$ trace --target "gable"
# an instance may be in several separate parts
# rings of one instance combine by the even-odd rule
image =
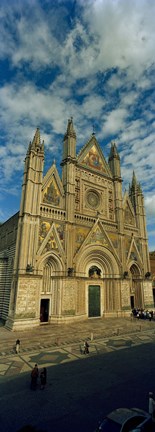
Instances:
[[[133,237],[131,240],[130,246],[128,251],[127,260],[127,264],[130,261],[134,261],[139,263],[142,264],[142,260],[140,252],[140,246],[138,240],[136,245],[136,241]],[[128,244],[129,246],[129,243]]]
[[[83,241],[81,241],[81,244],[76,254],[77,255],[81,253],[82,249],[89,245],[99,245],[100,247],[104,247],[108,248],[112,252],[115,257],[118,263],[118,261],[120,261],[117,253],[109,236],[103,227],[102,223],[98,219],[95,223],[94,225],[87,235],[85,231],[85,240],[83,235]]]
[[[61,197],[60,191],[58,187],[57,183],[54,177],[53,178],[49,184],[46,188],[43,193],[43,197],[42,201],[45,203],[52,204],[56,206],[59,206],[60,202],[60,195]]]
[[[88,234],[90,230],[90,228],[84,227],[76,227],[75,236],[75,252],[77,252],[80,248],[85,239]]]
[[[86,144],[80,152],[78,156],[78,164],[79,164],[90,169],[99,172],[97,173],[105,174],[111,177],[112,177],[111,172],[102,152],[100,147],[95,137],[96,136],[92,136],[88,143]]]
[[[40,225],[39,242],[38,256],[39,255],[41,255],[49,251],[54,250],[61,254],[61,256],[64,256],[64,229],[63,225],[52,223],[50,225],[50,223],[46,221],[42,221]]]
[[[56,206],[60,206],[61,199],[63,196],[63,187],[58,173],[56,167],[54,163],[53,165],[47,173],[43,180],[42,195],[42,202]]]
[[[109,241],[108,243],[107,237],[99,225],[96,225],[91,232],[91,233],[88,237],[85,243],[85,245],[90,244],[100,244],[100,245],[108,247],[109,245]]]
[[[126,193],[124,197],[123,204],[124,214],[124,218],[125,224],[131,225],[135,227],[136,227],[136,221],[134,211],[130,200],[127,193]]]

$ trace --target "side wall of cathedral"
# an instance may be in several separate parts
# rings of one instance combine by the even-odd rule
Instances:
[[[10,296],[12,279],[14,262],[16,243],[18,224],[18,213],[12,217],[5,223],[0,227],[0,319],[6,321],[8,314],[9,310]]]

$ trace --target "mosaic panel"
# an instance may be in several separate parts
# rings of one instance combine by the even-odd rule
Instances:
[[[108,246],[107,238],[106,240],[104,233],[98,228],[100,227],[95,227],[97,228],[93,231],[91,236],[86,243],[87,244],[95,243],[96,244],[101,244],[105,246]]]
[[[88,234],[89,230],[88,228],[77,228],[76,232],[75,245],[75,252],[77,252],[81,246],[85,239]]]
[[[44,202],[58,206],[59,206],[60,200],[60,192],[56,183],[55,179],[53,179],[49,186],[45,189],[43,197],[43,202]]]
[[[102,160],[101,159],[98,153],[95,144],[90,150],[85,157],[82,162],[83,164],[90,167],[94,169],[102,172],[106,172],[106,170]]]
[[[118,241],[118,236],[116,234],[112,233],[108,233],[109,237],[112,242],[115,249],[117,249],[119,244]]]

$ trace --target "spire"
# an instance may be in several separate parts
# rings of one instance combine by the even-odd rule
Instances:
[[[113,176],[121,178],[120,160],[120,159],[115,142],[111,142],[111,148],[108,161],[111,171],[113,175]]]
[[[136,176],[134,171],[133,170],[132,182],[131,187],[136,187],[137,185],[137,181]]]
[[[115,142],[111,142],[111,148],[108,161],[110,161],[114,158],[118,159],[119,161],[120,159],[117,149]]]
[[[140,183],[137,182],[137,180],[134,170],[133,172],[131,185],[129,185],[129,196],[135,211],[136,212],[139,205],[139,198],[142,199],[143,199],[143,194],[142,189]]]
[[[73,117],[72,117],[69,119],[68,120],[67,130],[64,136],[64,140],[68,137],[70,137],[68,136],[75,138],[76,140],[76,135],[73,124]]]
[[[64,161],[68,161],[68,158],[74,159],[75,162],[76,156],[76,134],[74,128],[73,122],[73,118],[71,117],[68,121],[66,133],[65,133],[63,141],[63,156],[62,163],[63,165]]]
[[[142,194],[142,191],[141,184],[137,182],[137,180],[134,170],[133,173],[131,185],[129,188],[129,192],[130,194],[133,193],[137,193]]]
[[[32,148],[41,147],[40,134],[40,130],[41,129],[37,128],[32,142]]]

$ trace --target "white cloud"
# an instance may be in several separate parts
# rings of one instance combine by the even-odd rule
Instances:
[[[62,148],[62,137],[65,132],[68,117],[73,116],[77,137],[77,148],[88,140],[92,130],[92,119],[96,126],[96,138],[101,142],[109,141],[116,136],[122,164],[122,174],[125,186],[131,180],[132,170],[135,169],[138,181],[142,182],[145,196],[151,200],[152,193],[149,194],[149,189],[153,190],[155,162],[153,156],[154,152],[155,130],[154,115],[155,107],[153,91],[154,87],[155,36],[154,27],[155,3],[150,0],[95,0],[70,2],[76,9],[76,13],[72,19],[71,10],[66,1],[52,2],[43,2],[39,0],[11,1],[6,2],[2,1],[0,8],[0,59],[7,61],[8,67],[1,81],[0,94],[1,103],[0,110],[0,130],[1,146],[0,150],[1,170],[1,183],[8,182],[23,171],[23,162],[26,152],[28,143],[33,137],[36,127],[40,125],[41,133],[41,138],[45,140],[46,151],[54,154],[55,159],[60,160]],[[147,212],[149,216],[149,208],[154,208],[153,202],[146,201]]]
[[[146,196],[145,199],[145,203],[146,211],[148,216],[153,216],[154,218],[155,219],[155,195],[151,195],[153,196]],[[155,224],[155,220],[154,221]]]
[[[51,13],[47,14],[40,6],[40,2],[34,2],[31,8],[27,0],[27,10],[24,5],[20,4],[20,13],[17,18],[17,6],[14,4],[11,10],[6,7],[2,9],[1,45],[2,49],[0,53],[4,56],[9,55],[13,64],[20,68],[24,62],[29,63],[33,69],[47,66],[56,65],[64,69],[66,74],[70,74],[73,78],[87,77],[99,71],[104,71],[110,68],[118,67],[122,69],[127,69],[129,75],[133,80],[142,75],[142,72],[152,64],[154,57],[154,47],[155,41],[154,24],[155,6],[154,2],[146,0],[142,2],[140,0],[127,2],[123,0],[117,1],[108,1],[104,0],[100,2],[89,2],[89,8],[87,2],[83,4],[83,18],[80,22],[79,18],[74,21],[74,26],[67,29],[64,24],[65,10],[65,2],[63,7],[56,9],[53,3],[51,6]],[[60,36],[61,32],[63,33],[63,42]],[[58,25],[62,32],[58,31]],[[8,30],[10,25],[10,33]]]
[[[84,98],[81,108],[85,116],[86,116],[89,118],[95,117],[98,118],[101,116],[102,110],[105,105],[105,103],[104,98],[96,95],[91,94],[93,95],[89,96],[86,96],[88,97]]]
[[[132,75],[135,71],[137,76],[141,75],[143,69],[151,65],[155,54],[154,51],[154,39],[155,41],[154,25],[155,3],[151,1],[133,1],[127,2],[123,0],[113,1],[104,0],[99,2],[91,2],[91,6],[85,9],[85,19],[94,34],[98,35],[98,47],[99,51],[98,60],[98,66],[103,69],[114,67],[125,68],[131,68]]]
[[[103,127],[103,131],[104,135],[116,134],[117,133],[125,127],[126,121],[128,114],[127,110],[124,108],[118,108],[110,112],[104,117],[106,117],[105,120]]]

